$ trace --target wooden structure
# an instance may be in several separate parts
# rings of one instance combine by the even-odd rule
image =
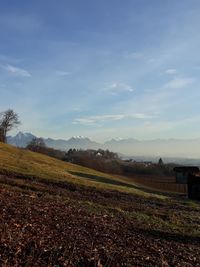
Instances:
[[[176,182],[178,183],[187,184],[188,198],[194,200],[200,200],[200,171],[198,167],[194,166],[183,166],[181,167],[175,167],[174,170],[176,173]]]
[[[194,166],[181,166],[179,167],[175,167],[174,170],[176,174],[176,183],[183,184],[187,184],[188,182],[188,178],[189,174],[195,175],[199,173],[200,171],[198,167]]]
[[[195,200],[199,200],[200,202],[200,176],[196,175],[189,174],[188,179],[188,198]]]

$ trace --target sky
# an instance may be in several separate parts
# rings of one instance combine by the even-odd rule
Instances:
[[[191,139],[200,137],[200,50],[200,0],[123,0],[41,0],[0,0],[0,112],[10,108],[19,114],[22,124],[17,130],[33,133],[38,136],[66,139],[74,135],[83,135],[97,141],[104,141],[113,138],[134,138],[141,139],[172,138]]]

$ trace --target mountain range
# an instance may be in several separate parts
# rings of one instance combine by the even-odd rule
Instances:
[[[70,148],[81,149],[97,149],[101,147],[102,145],[90,140],[89,138],[81,136],[75,136],[67,140],[61,139],[43,138],[44,141],[47,146],[50,147],[57,149],[64,150],[69,150]],[[19,132],[14,136],[8,136],[7,138],[7,142],[12,145],[19,147],[26,147],[30,142],[33,138],[37,138],[38,137],[30,133],[28,133]]]
[[[80,136],[74,136],[67,140],[61,139],[43,138],[47,146],[57,149],[64,150],[69,150],[70,148],[81,149],[108,149],[121,155],[131,156],[133,157],[137,156],[139,157],[143,156],[156,157],[169,157],[192,158],[200,158],[200,139],[189,139],[191,140],[183,139],[166,139],[144,140],[138,140],[133,138],[125,139],[117,138],[119,139],[112,139],[104,143],[100,143],[93,141],[86,137]],[[10,136],[6,139],[8,143],[19,147],[26,147],[29,142],[36,136],[30,133],[25,133],[19,132],[14,136]]]

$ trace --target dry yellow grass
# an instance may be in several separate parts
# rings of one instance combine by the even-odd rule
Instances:
[[[51,180],[71,182],[77,184],[88,186],[94,186],[100,188],[123,191],[130,193],[134,193],[148,197],[149,196],[153,196],[163,198],[164,196],[159,195],[145,192],[137,187],[133,182],[118,176],[103,173],[87,168],[77,165],[65,162],[49,157],[45,155],[18,148],[7,144],[0,143],[0,173],[28,176],[29,177],[33,177]]]

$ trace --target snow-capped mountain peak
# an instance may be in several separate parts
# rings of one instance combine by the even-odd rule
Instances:
[[[82,136],[74,136],[71,138],[76,139],[88,139],[86,137]]]

